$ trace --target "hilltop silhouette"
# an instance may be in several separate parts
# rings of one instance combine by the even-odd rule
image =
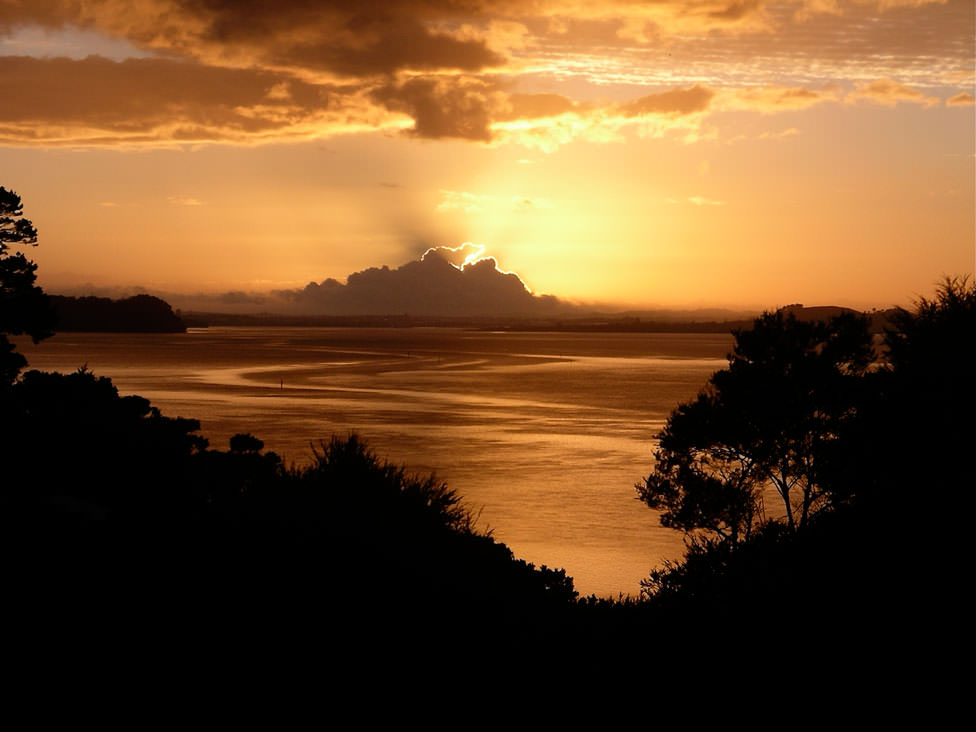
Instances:
[[[91,296],[83,297],[49,296],[56,315],[58,331],[113,332],[151,332],[170,333],[185,332],[186,324],[173,311],[171,306],[162,299],[146,294],[139,295],[117,300]]]

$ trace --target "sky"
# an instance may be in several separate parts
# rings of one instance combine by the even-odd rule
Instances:
[[[382,3],[294,0],[0,0],[0,185],[17,192],[39,232],[38,281],[49,292],[120,292],[133,289],[220,297],[318,291],[357,273],[416,262],[431,248],[468,247],[537,294],[615,307],[704,307],[771,308],[791,303],[884,307],[931,295],[944,275],[973,275],[976,246],[974,196],[976,26],[973,0],[388,0]]]

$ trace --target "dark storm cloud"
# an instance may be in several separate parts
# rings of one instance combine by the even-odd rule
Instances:
[[[764,3],[759,0],[745,0],[740,2],[733,2],[721,7],[709,11],[708,15],[713,18],[723,20],[740,20],[760,10]]]
[[[450,137],[481,141],[491,141],[492,134],[489,128],[492,120],[492,108],[498,104],[500,95],[490,84],[475,79],[453,78],[416,78],[399,85],[387,85],[373,91],[370,97],[390,110],[405,113],[414,119],[414,125],[407,133],[420,137],[429,138],[443,138]]]
[[[163,113],[168,107],[202,120],[209,115],[217,122],[233,119],[246,123],[234,110],[242,107],[279,102],[275,95],[276,84],[283,83],[279,77],[269,72],[236,70],[201,66],[195,63],[158,59],[133,59],[117,62],[94,56],[81,60],[5,56],[0,58],[0,93],[5,100],[30,99],[30,104],[4,105],[3,118],[10,120],[26,119],[95,121],[114,118],[134,120]],[[288,104],[308,107],[328,104],[327,92],[291,80],[287,85]],[[64,92],[73,89],[78,91],[73,95]]]
[[[609,119],[646,117],[653,116],[671,118],[690,115],[707,110],[715,92],[702,86],[667,91],[645,96],[630,103],[613,107],[598,107],[579,104],[565,96],[554,94],[508,94],[500,90],[496,84],[477,79],[439,78],[414,78],[402,84],[390,84],[370,93],[371,98],[392,111],[401,112],[413,118],[414,126],[406,132],[419,138],[458,138],[486,142],[492,141],[496,136],[492,126],[496,122],[507,123],[520,120],[537,120],[571,114],[591,125],[599,125]]]
[[[160,0],[138,4],[120,0],[99,0],[55,2],[39,0],[28,3],[0,3],[0,32],[29,22],[55,28],[68,25],[97,29],[147,48],[169,51],[221,65],[274,67],[302,71],[325,72],[354,77],[387,74],[406,69],[415,70],[453,69],[471,72],[504,63],[504,57],[488,48],[483,38],[455,36],[450,26],[481,15],[477,2],[425,2],[421,0],[387,0],[373,3],[336,0],[315,3],[308,0]]]
[[[118,62],[95,56],[80,60],[10,56],[0,57],[0,99],[24,101],[0,106],[0,141],[15,142],[33,139],[71,143],[98,139],[114,142],[153,140],[241,140],[278,132],[296,132],[295,127],[319,121],[337,125],[348,124],[364,111],[351,107],[349,91],[282,78],[273,72],[208,67],[192,62],[163,59],[134,59]]]
[[[388,267],[370,268],[350,275],[345,285],[331,278],[318,283],[312,282],[301,290],[279,291],[274,294],[304,313],[352,315],[374,315],[405,314],[421,316],[544,315],[567,311],[572,307],[554,297],[533,295],[516,275],[498,270],[494,259],[487,258],[466,266],[462,270],[432,248],[422,260],[413,261],[394,269]]]
[[[446,32],[438,32],[426,26],[405,8],[394,3],[289,4],[254,2],[241,13],[237,3],[232,3],[215,14],[202,34],[203,42],[218,47],[246,49],[261,63],[303,70],[326,71],[345,76],[358,77],[393,73],[403,69],[426,71],[437,70],[477,71],[504,64],[504,58],[488,48],[483,40],[457,38]]]

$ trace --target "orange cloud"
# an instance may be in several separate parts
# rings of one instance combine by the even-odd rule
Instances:
[[[408,134],[426,138],[441,138],[452,137],[487,142],[493,138],[489,129],[494,109],[504,105],[504,95],[491,84],[475,78],[457,77],[435,78],[414,77],[403,83],[385,85],[370,92],[371,99],[393,111],[407,114],[413,121],[413,126],[405,130]]]
[[[0,98],[30,100],[21,104],[7,104],[0,108],[0,144],[84,145],[89,144],[154,144],[178,142],[256,142],[267,139],[309,138],[349,130],[402,126],[389,112],[369,103],[358,90],[289,80],[285,96],[280,75],[264,71],[219,68],[166,59],[130,59],[119,63],[95,56],[80,60],[0,56]]]
[[[251,143],[309,139],[360,130],[390,130],[427,139],[455,138],[490,144],[510,142],[549,152],[573,140],[613,141],[629,130],[645,136],[680,135],[686,142],[703,138],[702,120],[714,111],[743,110],[767,113],[802,110],[829,101],[935,104],[915,86],[936,86],[932,75],[958,73],[962,58],[971,67],[971,37],[960,31],[972,16],[972,3],[948,0],[928,33],[919,33],[914,14],[924,12],[925,0],[797,0],[771,4],[763,0],[661,0],[637,3],[626,0],[387,0],[382,3],[293,0],[139,0],[36,0],[13,3],[0,1],[0,37],[21,28],[81,28],[126,41],[160,56],[114,62],[100,57],[71,60],[0,55],[0,94],[29,102],[0,108],[0,144],[71,145],[140,145],[209,142]],[[909,87],[884,78],[858,87],[844,99],[838,89],[804,76],[815,64],[826,78],[872,79],[889,73],[884,69],[848,69],[849,61],[879,63],[881,47],[894,58],[930,58],[944,49],[946,64],[903,64]],[[583,101],[565,93],[531,93],[550,81],[615,86],[610,101]],[[660,90],[621,102],[621,89],[638,87]],[[908,5],[883,23],[868,22],[885,9]],[[813,14],[805,22],[794,21],[797,9]]]
[[[788,87],[767,86],[756,88],[734,89],[724,91],[717,103],[722,109],[745,110],[767,113],[801,110],[826,102],[839,100],[839,90],[833,86],[818,90],[813,90],[802,87]]]
[[[939,104],[939,99],[935,97],[927,97],[920,91],[887,78],[881,79],[856,87],[854,91],[848,95],[848,100],[852,101],[863,100],[875,102],[887,106],[894,106],[900,102],[920,104],[929,107]]]
[[[702,112],[706,110],[715,95],[714,91],[700,85],[696,85],[687,89],[677,89],[645,96],[619,107],[619,111],[626,117],[637,117],[649,115],[682,116]]]
[[[741,110],[768,113],[801,110],[826,102],[867,100],[892,106],[901,101],[932,105],[939,100],[886,78],[860,86],[843,98],[835,85],[819,89],[770,86],[720,90],[700,84],[663,90],[621,103],[581,103],[558,93],[508,93],[496,78],[461,75],[414,76],[375,84],[328,84],[303,81],[281,72],[207,66],[194,62],[155,58],[131,59],[119,62],[93,56],[80,60],[0,56],[0,96],[31,101],[0,107],[0,145],[149,145],[212,142],[252,143],[319,138],[352,131],[391,130],[428,139],[456,138],[491,144],[513,143],[548,152],[577,139],[599,142],[620,140],[627,129],[645,136],[680,135],[686,142],[702,139],[701,124],[712,111]],[[963,93],[946,102],[954,106],[968,103]]]
[[[516,93],[507,96],[505,107],[497,112],[495,116],[495,120],[504,120],[550,118],[578,111],[582,109],[579,104],[566,96],[548,93],[534,94],[526,94]]]
[[[496,142],[511,142],[549,152],[578,138],[594,142],[606,142],[620,140],[622,131],[630,127],[645,136],[661,136],[670,132],[696,133],[701,118],[708,109],[715,92],[703,86],[697,85],[686,89],[679,88],[647,95],[623,104],[585,105],[577,104],[557,95],[533,95],[534,99],[510,105],[491,126]],[[514,110],[522,112],[522,116],[515,116]]]
[[[503,64],[505,58],[487,47],[485,39],[436,27],[437,23],[481,16],[481,11],[470,3],[443,3],[421,0],[387,0],[382,3],[339,2],[309,3],[302,0],[253,0],[245,4],[234,0],[214,0],[204,3],[193,0],[148,0],[136,4],[126,0],[94,0],[61,2],[34,0],[30,3],[0,4],[0,31],[28,23],[57,27],[65,25],[96,29],[112,36],[125,38],[144,48],[162,50],[216,65],[242,68],[254,66],[310,74],[324,73],[342,77],[359,77],[408,70],[428,71],[438,69],[473,71]]]
[[[945,104],[948,106],[972,106],[976,100],[972,94],[961,92],[947,99]]]
[[[495,81],[463,76],[415,77],[378,86],[314,84],[264,70],[219,68],[167,59],[130,59],[119,63],[95,56],[80,60],[0,56],[0,95],[7,99],[30,99],[30,103],[5,105],[0,111],[0,143],[48,145],[159,144],[190,142],[253,142],[320,137],[355,130],[396,128],[414,136],[437,139],[453,137],[483,142],[521,141],[544,150],[585,134],[590,139],[606,139],[623,125],[658,120],[663,122],[704,112],[714,92],[701,86],[667,91],[642,97],[628,104],[599,107],[581,105],[564,96],[552,94],[506,94]]]

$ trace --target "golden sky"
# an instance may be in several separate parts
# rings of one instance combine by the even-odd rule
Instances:
[[[372,3],[348,0],[0,0],[0,184],[19,193],[39,232],[39,283],[50,291],[142,287],[165,293],[252,293],[299,288],[381,265],[397,268],[433,248],[472,242],[533,290],[572,300],[632,306],[772,307],[793,302],[882,307],[930,294],[942,275],[973,274],[974,246],[974,3],[970,0],[396,0]]]

